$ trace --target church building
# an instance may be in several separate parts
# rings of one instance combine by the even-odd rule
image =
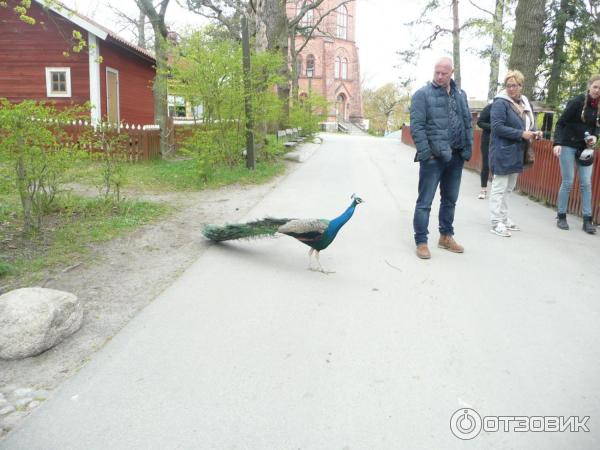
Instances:
[[[307,45],[302,49],[297,59],[297,70],[299,74],[299,93],[318,93],[328,100],[330,105],[327,122],[351,122],[361,124],[363,119],[362,101],[360,89],[360,67],[358,51],[355,41],[356,2],[343,3],[339,0],[325,0],[319,7],[309,11],[302,20],[301,25],[311,25],[317,23],[323,13],[331,11],[318,26]],[[296,13],[305,1],[300,0],[290,6],[292,14]],[[305,41],[304,36],[297,36],[295,45],[298,49]]]

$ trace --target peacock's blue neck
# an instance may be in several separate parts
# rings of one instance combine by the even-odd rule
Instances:
[[[354,214],[356,203],[354,200],[351,205],[339,216],[336,218],[331,220],[328,227],[327,231],[330,236],[335,236],[337,233],[343,226],[352,216]]]

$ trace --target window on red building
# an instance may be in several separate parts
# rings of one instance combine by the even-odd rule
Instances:
[[[340,78],[341,68],[341,59],[339,56],[335,58],[334,69],[334,78]]]
[[[306,76],[310,78],[314,77],[315,73],[315,60],[314,56],[311,54],[306,57]]]
[[[66,67],[45,67],[46,77],[46,85],[47,97],[71,97],[71,83],[70,68]]]
[[[347,39],[348,12],[345,5],[341,5],[337,10],[337,20],[336,37],[343,39]]]
[[[348,60],[347,58],[343,58],[341,62],[341,78],[343,79],[347,79],[348,77]]]
[[[313,25],[314,21],[314,9],[308,9],[300,21],[300,25],[303,26],[309,26]],[[305,3],[303,0],[300,0],[297,4],[297,14],[299,13]],[[308,0],[307,2],[306,0],[306,5],[311,4],[313,0]]]

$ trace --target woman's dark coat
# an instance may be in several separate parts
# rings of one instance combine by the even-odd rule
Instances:
[[[522,134],[525,129],[525,123],[513,109],[509,101],[503,98],[497,97],[492,104],[491,113],[491,139],[489,159],[490,164],[490,168],[494,174],[501,175],[506,175],[514,173],[519,173],[523,171],[523,162],[524,152],[528,143],[526,140],[522,139]]]

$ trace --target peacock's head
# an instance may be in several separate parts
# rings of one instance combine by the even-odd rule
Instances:
[[[351,196],[351,198],[355,204],[359,204],[364,202],[364,200],[356,195],[354,192]]]

